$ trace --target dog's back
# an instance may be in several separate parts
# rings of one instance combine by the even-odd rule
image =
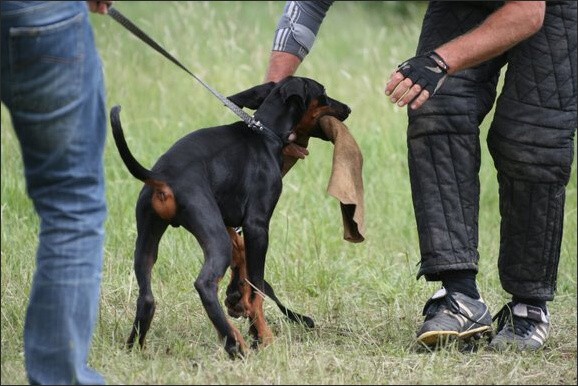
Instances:
[[[179,225],[175,218],[176,203],[168,203],[168,197],[183,204],[193,197],[205,190],[210,194],[219,208],[221,216],[228,226],[240,226],[245,213],[244,205],[252,200],[259,199],[264,200],[268,196],[279,196],[281,189],[281,172],[282,160],[281,153],[268,147],[261,134],[252,130],[242,122],[200,129],[190,133],[175,142],[158,160],[150,170],[141,165],[132,154],[126,142],[119,115],[121,107],[115,106],[111,111],[111,123],[114,139],[122,159],[132,175],[153,189],[143,188],[147,193],[150,189],[156,212],[174,225]],[[257,186],[263,186],[263,191],[258,192]],[[261,193],[261,198],[252,196]],[[169,204],[172,209],[166,209]]]

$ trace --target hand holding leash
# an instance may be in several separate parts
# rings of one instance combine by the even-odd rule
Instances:
[[[87,0],[87,3],[90,11],[94,13],[104,14],[108,14],[108,9],[112,6],[113,2],[114,1],[105,1]]]

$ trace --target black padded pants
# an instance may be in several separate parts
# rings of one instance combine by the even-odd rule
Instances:
[[[410,179],[421,252],[421,262],[418,278],[423,275],[428,280],[439,280],[440,273],[449,270],[478,269],[478,221],[480,186],[478,176],[480,165],[479,125],[494,105],[500,69],[507,64],[503,90],[496,103],[496,109],[487,140],[498,174],[501,223],[500,235],[499,270],[502,287],[512,295],[550,301],[554,297],[562,236],[565,187],[568,182],[573,158],[573,140],[576,128],[576,2],[548,4],[543,28],[536,34],[499,57],[474,68],[463,71],[448,78],[439,92],[417,111],[409,110],[408,145]],[[473,28],[486,18],[500,2],[430,2],[424,20],[417,53],[424,53]]]

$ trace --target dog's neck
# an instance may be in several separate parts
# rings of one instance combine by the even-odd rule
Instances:
[[[247,125],[249,127],[254,131],[272,140],[277,143],[282,147],[285,146],[287,141],[285,140],[279,135],[265,124],[263,123],[262,122],[260,126],[254,127]]]

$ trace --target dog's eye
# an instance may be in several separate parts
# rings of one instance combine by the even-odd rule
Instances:
[[[318,99],[319,105],[323,106],[327,106],[328,104],[327,96],[323,94],[321,95],[320,95]]]

